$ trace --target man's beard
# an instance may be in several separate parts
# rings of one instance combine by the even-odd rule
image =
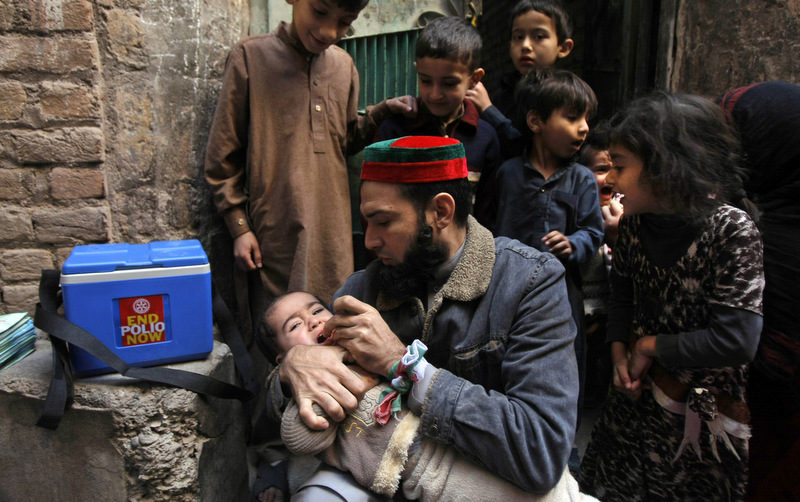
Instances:
[[[397,265],[378,264],[378,283],[381,291],[397,299],[401,299],[411,296],[417,296],[423,299],[427,294],[427,286],[434,278],[435,269],[447,260],[447,247],[443,244],[433,243],[433,229],[420,217],[418,225],[418,232],[415,240],[407,251],[402,262]]]

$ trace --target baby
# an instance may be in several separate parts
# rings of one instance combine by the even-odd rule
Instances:
[[[311,430],[301,421],[296,404],[292,401],[284,412],[281,423],[281,436],[289,451],[297,455],[318,455],[326,464],[351,473],[359,484],[379,494],[392,497],[401,485],[406,498],[432,501],[445,500],[521,500],[552,501],[596,500],[579,492],[577,483],[566,468],[561,479],[551,491],[541,495],[529,494],[463,458],[452,448],[425,439],[417,435],[420,419],[405,407],[383,426],[373,417],[381,392],[388,384],[383,382],[370,389],[354,411],[342,422],[324,430]],[[277,298],[264,313],[264,342],[275,351],[278,361],[294,345],[323,345],[335,342],[324,334],[325,322],[334,315],[314,296],[305,292],[291,292]],[[376,378],[356,367],[352,369],[365,378]],[[314,406],[317,413],[322,415],[321,408]]]

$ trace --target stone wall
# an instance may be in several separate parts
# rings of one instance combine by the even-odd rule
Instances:
[[[206,139],[227,51],[247,32],[249,6],[245,0],[0,0],[0,237],[0,313],[34,310],[40,269],[60,266],[75,244],[113,242],[142,242],[203,236],[204,244],[223,231],[213,213],[201,172]]]
[[[683,0],[678,2],[676,21],[675,53],[672,72],[669,79],[671,89],[684,92],[690,92],[715,97],[731,88],[765,80],[783,80],[800,84],[800,0],[715,0],[693,1]]]
[[[74,402],[54,431],[36,426],[48,388],[52,354],[48,343],[40,339],[35,352],[17,364],[0,372],[0,497],[3,502],[52,501],[122,502],[127,501],[166,502],[248,501],[248,475],[245,444],[246,418],[238,401],[202,396],[186,390],[152,384],[114,374],[80,379],[75,382]],[[173,368],[209,376],[228,382],[234,381],[233,358],[226,344],[216,343],[212,352],[205,360],[174,364]]]

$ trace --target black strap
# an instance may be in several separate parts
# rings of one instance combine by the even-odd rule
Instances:
[[[90,333],[69,321],[57,313],[59,302],[58,286],[60,274],[57,270],[43,270],[39,289],[40,301],[36,307],[34,325],[49,334],[53,347],[53,373],[43,412],[36,425],[51,429],[57,428],[65,410],[69,408],[73,400],[72,370],[69,362],[67,343],[81,348],[124,376],[146,380],[220,398],[229,398],[247,401],[253,398],[257,389],[252,363],[229,311],[223,300],[215,293],[214,312],[218,319],[220,330],[234,355],[237,370],[246,388],[239,387],[208,376],[181,370],[161,367],[140,367],[130,366]]]

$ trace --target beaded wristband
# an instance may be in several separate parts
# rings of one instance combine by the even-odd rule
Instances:
[[[401,410],[401,395],[406,393],[410,390],[413,383],[419,381],[424,374],[424,369],[427,364],[423,357],[428,348],[420,340],[416,339],[406,347],[406,351],[402,358],[393,365],[387,376],[390,382],[389,386],[381,392],[378,405],[373,414],[377,422],[382,425],[386,424],[392,416]]]

